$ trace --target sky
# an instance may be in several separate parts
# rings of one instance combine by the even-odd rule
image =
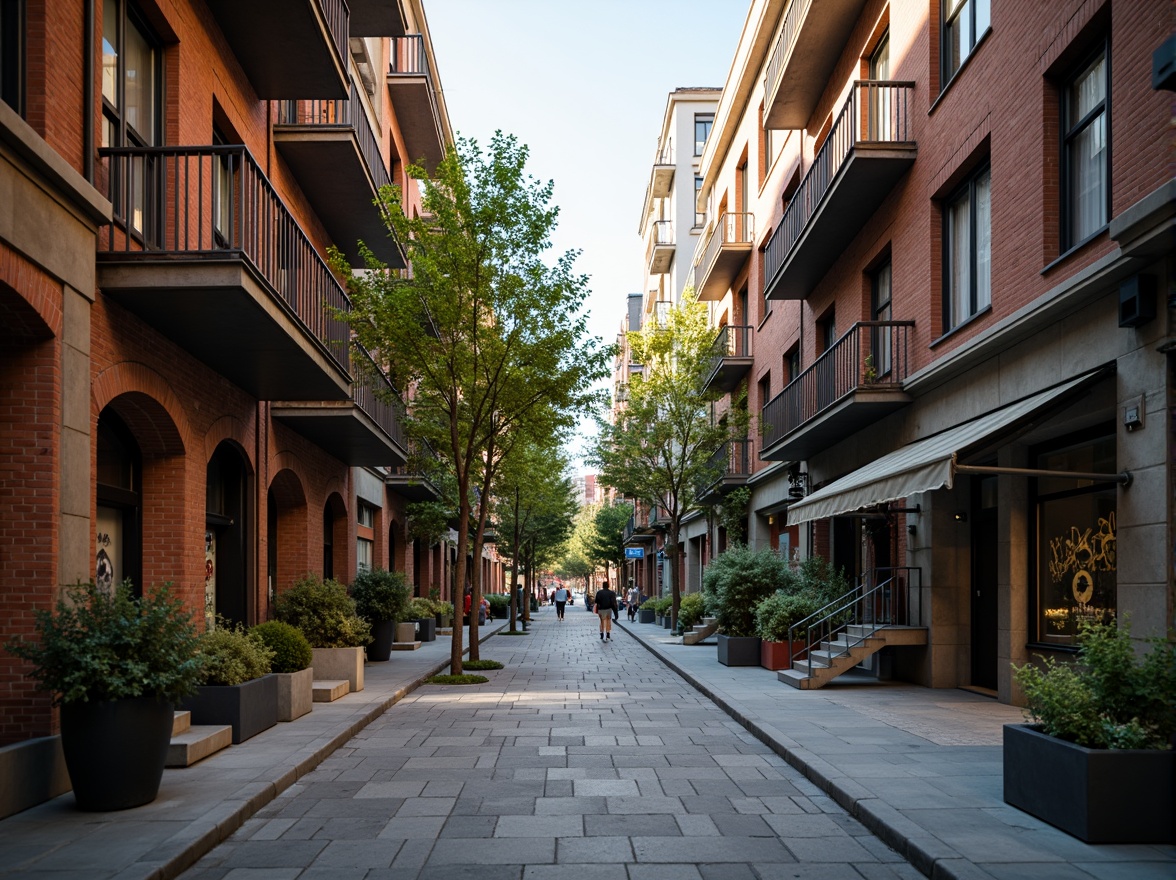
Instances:
[[[607,343],[616,339],[628,293],[643,291],[645,278],[638,223],[669,93],[676,88],[724,85],[751,0],[424,0],[425,12],[451,123],[455,133],[487,145],[497,129],[513,134],[531,149],[528,170],[539,182],[554,181],[554,203],[560,207],[559,225],[553,237],[555,253],[580,250],[576,270],[589,276],[589,329]],[[592,429],[585,423],[572,450],[577,470]]]

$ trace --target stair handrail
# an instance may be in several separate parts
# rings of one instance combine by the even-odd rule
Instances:
[[[892,588],[896,583],[909,589],[911,580],[909,573],[916,572],[921,586],[921,569],[917,567],[887,567],[873,570],[848,592],[826,604],[812,614],[789,627],[789,644],[796,643],[801,628],[806,632],[803,646],[791,650],[794,663],[803,655],[810,656],[805,677],[813,678],[811,653],[817,645],[828,640],[831,649],[834,634],[845,630],[847,645],[842,655],[865,641],[885,626],[905,625],[910,608],[909,593],[900,604]],[[863,621],[857,610],[857,606],[872,607],[864,601],[879,594],[884,598],[881,615],[871,615],[872,621]],[[849,625],[865,626],[873,624],[869,631],[852,638],[847,633]],[[872,587],[868,586],[879,572],[894,572],[891,576]],[[850,616],[835,626],[829,626],[837,617],[850,611]],[[899,572],[908,572],[908,577],[904,580]],[[813,638],[814,629],[818,636]]]

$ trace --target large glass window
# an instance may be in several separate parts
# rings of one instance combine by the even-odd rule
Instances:
[[[357,528],[357,571],[371,571],[373,564],[375,513],[375,507],[360,501],[358,505]]]
[[[945,274],[944,297],[944,331],[949,330],[991,305],[991,237],[991,172],[987,166],[971,178],[944,206],[944,264]]]
[[[867,364],[866,378],[878,378],[890,374],[892,359],[892,327],[874,327],[871,334],[871,362]],[[892,278],[892,264],[888,261],[876,270],[872,278],[872,317],[874,321],[887,322],[892,320],[891,298]]]
[[[1062,160],[1063,224],[1064,247],[1072,247],[1099,231],[1107,223],[1109,187],[1107,55],[1105,45],[1093,58],[1088,60],[1074,77],[1065,84],[1062,99],[1064,139]]]
[[[942,28],[941,36],[942,76],[941,85],[945,86],[974,49],[979,39],[990,28],[990,0],[943,0]]]
[[[707,138],[712,128],[714,117],[713,113],[695,114],[695,132],[694,155],[701,156]]]
[[[1052,478],[1037,480],[1037,518],[1038,594],[1036,626],[1038,642],[1074,645],[1080,622],[1113,620],[1117,610],[1116,561],[1116,485]],[[1109,474],[1116,471],[1114,434],[1038,454],[1036,468]]]

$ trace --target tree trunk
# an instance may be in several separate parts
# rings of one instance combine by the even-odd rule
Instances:
[[[671,521],[671,527],[668,535],[673,536],[673,541],[666,553],[666,566],[667,576],[671,582],[672,607],[671,612],[671,632],[676,631],[681,597],[679,578],[678,559],[680,551],[680,545],[676,537],[679,533],[679,521],[674,517]]]
[[[451,642],[451,673],[455,675],[462,674],[463,641],[463,628],[460,623],[464,608],[465,584],[468,573],[467,552],[469,540],[468,524],[470,509],[466,488],[459,483],[459,491],[460,495],[457,552],[457,567],[455,577],[455,615],[455,624],[453,628]]]
[[[519,507],[520,490],[516,486],[515,493],[513,541],[511,545],[513,549],[512,570],[510,592],[510,631],[516,631],[517,611],[517,600],[519,577],[519,559],[521,555],[519,549],[520,532],[519,525]]]

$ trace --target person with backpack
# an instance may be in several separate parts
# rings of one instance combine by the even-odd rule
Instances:
[[[595,608],[600,621],[600,639],[606,641],[611,641],[611,625],[617,605],[616,593],[611,590],[606,582],[602,582],[595,595]]]

